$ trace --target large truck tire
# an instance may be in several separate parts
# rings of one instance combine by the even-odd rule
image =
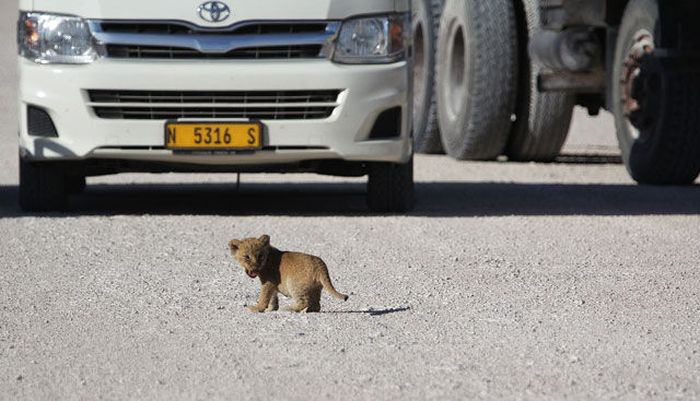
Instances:
[[[663,64],[654,54],[659,24],[659,8],[657,0],[633,0],[627,5],[618,34],[612,75],[610,100],[615,118],[618,139],[624,162],[631,176],[640,183],[662,185],[680,185],[693,183],[700,172],[700,91],[700,79],[695,72],[683,70],[680,64],[667,59]]]
[[[540,29],[540,24],[539,0],[522,0],[521,4],[516,4],[516,9],[518,16],[520,39],[519,46],[520,68],[520,79],[516,119],[506,152],[509,159],[517,161],[533,161],[546,162],[553,161],[559,154],[566,140],[570,127],[575,101],[575,96],[571,94],[557,93],[540,93],[537,87],[537,78],[542,69],[530,60],[528,51],[529,39]]]
[[[413,14],[413,26],[412,30],[414,54],[414,75],[413,79],[414,87],[413,120],[415,150],[420,153],[439,154],[444,152],[441,145],[438,123],[435,93],[435,62],[437,29],[442,8],[442,0],[412,0]]]
[[[491,160],[503,154],[511,130],[517,92],[518,56],[518,39],[513,0],[445,0],[441,19],[438,42],[437,71],[437,93],[439,122],[442,142],[445,150],[451,157],[462,160]]]

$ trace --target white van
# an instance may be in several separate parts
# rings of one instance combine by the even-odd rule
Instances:
[[[65,209],[69,194],[84,189],[86,176],[130,172],[306,172],[350,176],[368,175],[368,203],[371,210],[381,212],[404,212],[413,205],[413,176],[411,126],[410,0],[225,0],[221,1],[143,0],[21,0],[18,27],[20,86],[20,204],[27,212]]]

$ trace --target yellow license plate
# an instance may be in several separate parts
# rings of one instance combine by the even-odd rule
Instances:
[[[216,123],[194,122],[168,122],[165,127],[165,145],[167,149],[182,150],[223,150],[227,149],[238,150],[245,150],[258,149],[262,147],[261,135],[262,127],[260,123]]]

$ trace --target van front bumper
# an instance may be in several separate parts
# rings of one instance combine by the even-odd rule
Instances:
[[[357,162],[407,162],[412,154],[410,98],[411,92],[408,63],[403,62],[386,65],[339,65],[327,60],[298,60],[262,61],[258,60],[204,61],[101,60],[86,66],[40,65],[20,58],[19,112],[20,116],[20,151],[23,158],[31,161],[58,160],[90,160],[111,159],[207,166],[226,166],[294,163],[313,160],[339,160]],[[336,106],[328,118],[295,120],[291,119],[260,120],[265,127],[264,148],[254,152],[230,152],[192,153],[174,152],[165,148],[164,127],[166,120],[102,118],[95,112],[94,103],[88,94],[91,90],[114,91],[269,91],[340,90]],[[30,136],[28,126],[28,107],[36,107],[48,113],[58,133],[57,137]],[[378,118],[385,110],[401,109],[397,135],[370,137]],[[212,121],[242,121],[238,119],[207,118]]]

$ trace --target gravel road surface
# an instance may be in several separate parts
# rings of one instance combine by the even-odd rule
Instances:
[[[664,188],[635,186],[620,164],[563,163],[559,164],[460,163],[441,157],[416,158],[418,207],[405,218],[366,215],[362,181],[293,175],[244,176],[238,193],[233,175],[128,175],[90,179],[86,194],[73,198],[70,214],[25,215],[17,209],[14,2],[0,4],[0,400],[110,399],[179,400],[209,399],[292,400],[425,400],[700,399],[700,187]],[[352,295],[346,304],[324,295],[321,314],[249,314],[243,307],[257,296],[258,286],[226,255],[228,239],[270,233],[274,246],[323,256],[338,289]],[[614,142],[608,119],[592,120],[578,116],[568,150],[575,153],[588,146],[605,148]]]

